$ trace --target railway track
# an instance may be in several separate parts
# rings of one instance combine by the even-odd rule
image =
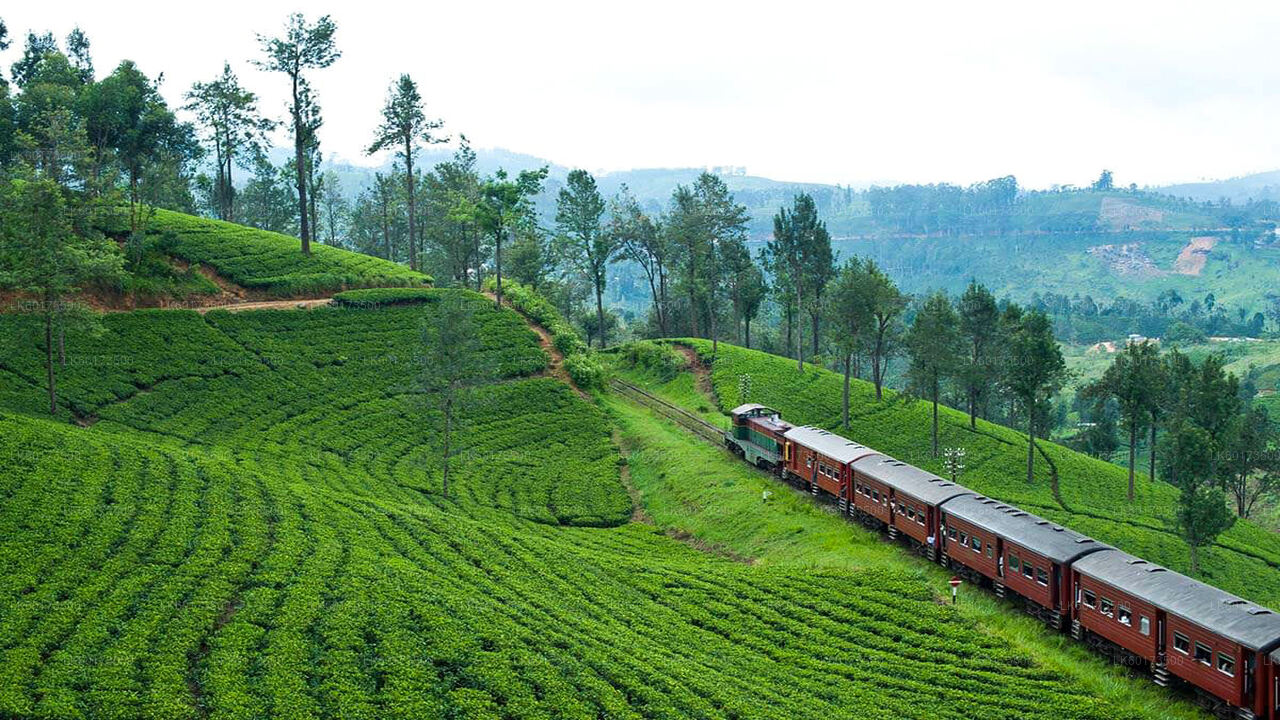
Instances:
[[[621,395],[660,414],[705,439],[717,445],[724,445],[724,431],[687,411],[656,396],[638,387],[615,378],[610,383],[612,389]]]

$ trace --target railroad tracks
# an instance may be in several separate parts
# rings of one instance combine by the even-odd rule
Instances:
[[[615,378],[610,383],[612,389],[619,394],[669,419],[705,439],[717,445],[724,445],[724,431],[687,411],[660,398],[638,387]]]

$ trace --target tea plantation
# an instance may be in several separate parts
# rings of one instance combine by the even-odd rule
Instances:
[[[230,223],[156,208],[146,232],[157,239],[159,249],[171,256],[188,262],[206,264],[221,277],[243,288],[258,291],[270,296],[287,297],[335,292],[347,288],[402,286],[422,286],[433,281],[429,276],[410,270],[403,265],[367,255],[321,244],[313,244],[311,256],[301,256],[297,238]],[[127,223],[109,229],[113,234],[127,233]]]
[[[967,414],[940,407],[940,444],[944,447],[963,447],[967,452],[959,482],[981,493],[1013,504],[1167,567],[1186,573],[1188,562],[1187,547],[1172,528],[1177,490],[1168,484],[1140,478],[1133,504],[1126,502],[1127,470],[1047,442],[1041,444],[1059,468],[1061,502],[1052,495],[1047,464],[1038,456],[1035,483],[1026,483],[1026,435],[979,420],[976,433],[969,430]],[[713,360],[710,342],[687,340],[711,368],[712,382],[721,405],[726,409],[747,401],[771,405],[794,423],[822,426],[885,453],[945,476],[943,463],[929,455],[930,405],[886,391],[885,402],[875,402],[872,384],[856,380],[851,384],[851,428],[844,429],[841,420],[842,375],[808,365],[802,376],[791,360],[722,343]],[[1280,537],[1246,521],[1238,522],[1201,556],[1201,580],[1271,607],[1280,609]],[[750,376],[750,397],[740,397],[742,375]]]
[[[1157,716],[1116,706],[937,601],[934,588],[906,569],[843,570],[735,562],[688,546],[632,518],[609,415],[544,373],[548,360],[522,318],[466,291],[431,290],[473,304],[492,379],[467,391],[457,441],[462,448],[448,498],[442,494],[436,436],[442,419],[420,386],[420,327],[441,303],[361,303],[308,310],[227,312],[145,311],[107,316],[101,335],[70,335],[61,392],[74,414],[55,421],[43,414],[39,336],[11,317],[0,316],[0,397],[0,717],[73,718],[936,718],[1101,718]]]

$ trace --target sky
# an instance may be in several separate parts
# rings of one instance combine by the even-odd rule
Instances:
[[[289,13],[303,8],[309,18],[332,14],[343,56],[331,67],[311,74],[324,114],[322,150],[359,165],[380,163],[364,155],[392,79],[407,72],[419,83],[430,116],[444,119],[448,134],[465,134],[476,147],[500,147],[597,172],[652,167],[742,166],[751,174],[782,180],[834,183],[971,182],[1014,173],[1025,187],[1090,183],[1103,167],[1113,170],[1117,184],[1152,185],[1231,177],[1280,167],[1280,66],[1273,48],[1280,33],[1280,3],[1091,2],[722,2],[650,0],[643,2],[453,2],[443,3],[226,1],[186,13],[187,3],[61,0],[0,6],[15,45],[0,56],[6,75],[29,28],[63,37],[77,24],[89,35],[99,78],[127,57],[152,76],[164,72],[163,92],[174,106],[194,81],[213,79],[226,59],[271,115],[284,117],[288,79],[258,70],[249,62],[260,55],[256,34],[279,34]]]

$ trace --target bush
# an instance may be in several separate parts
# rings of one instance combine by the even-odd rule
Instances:
[[[423,288],[375,288],[344,291],[335,295],[333,299],[337,304],[350,307],[376,307],[394,305],[406,305],[439,302],[441,296],[440,292],[433,289]]]
[[[672,380],[683,370],[688,367],[688,358],[668,344],[653,342],[639,342],[625,345],[620,352],[628,366],[647,370],[653,373],[663,382]]]
[[[1170,325],[1166,332],[1164,339],[1169,342],[1188,344],[1198,344],[1203,343],[1208,339],[1203,330],[1182,321],[1176,321]]]
[[[565,357],[564,366],[570,377],[579,388],[586,389],[603,389],[605,377],[605,369],[594,354],[580,353]]]

